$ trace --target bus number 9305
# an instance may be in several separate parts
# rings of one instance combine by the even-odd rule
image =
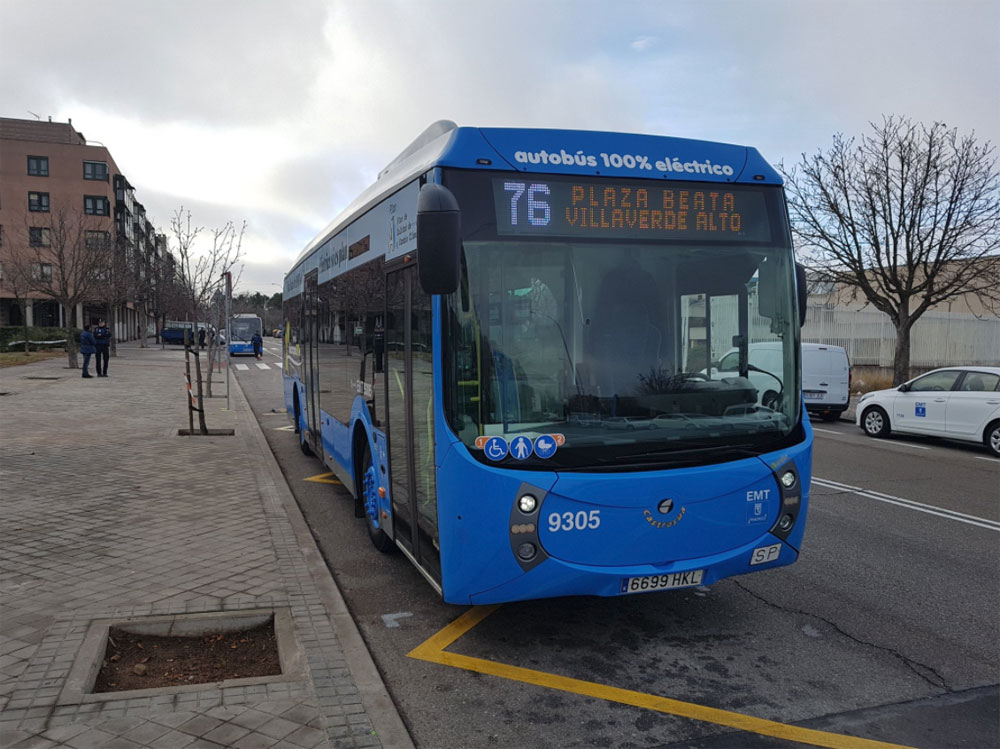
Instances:
[[[548,516],[549,532],[595,529],[599,527],[600,523],[600,510],[582,511],[574,512],[552,513]]]

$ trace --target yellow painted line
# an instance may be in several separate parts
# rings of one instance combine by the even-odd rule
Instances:
[[[804,728],[724,710],[634,691],[458,654],[444,652],[447,648],[496,610],[500,605],[473,608],[410,652],[408,657],[497,677],[692,719],[771,737],[832,749],[907,749],[900,745]]]
[[[328,484],[343,485],[337,478],[331,478],[335,475],[331,472],[329,472],[304,479],[305,481]]]

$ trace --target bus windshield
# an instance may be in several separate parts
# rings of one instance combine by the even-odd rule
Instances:
[[[557,434],[565,440],[550,460],[506,458],[522,468],[615,469],[715,462],[780,449],[792,439],[801,417],[798,399],[798,322],[794,300],[794,270],[790,245],[786,241],[759,246],[576,241],[495,238],[465,242],[461,289],[446,299],[445,406],[452,429],[480,460],[486,460],[476,437]],[[766,368],[747,355],[751,345],[770,341]]]
[[[230,325],[230,333],[233,341],[250,342],[254,334],[262,334],[262,323],[259,317],[255,315],[241,315],[231,318]]]

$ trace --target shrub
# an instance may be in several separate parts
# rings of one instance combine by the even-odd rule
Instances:
[[[28,328],[28,337],[30,350],[47,350],[65,348],[65,342],[71,335],[75,341],[79,342],[80,329],[71,329],[55,327],[37,327],[33,326]],[[0,331],[0,352],[23,350],[24,332],[24,326],[1,326]],[[58,343],[40,343],[54,341]]]

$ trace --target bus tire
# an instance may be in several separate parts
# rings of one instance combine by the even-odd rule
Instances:
[[[296,391],[294,403],[294,415],[295,431],[298,436],[299,446],[302,453],[307,456],[313,456],[313,452],[306,439],[306,430],[302,430],[300,421],[301,415],[298,396]]]
[[[394,545],[388,534],[381,528],[375,526],[372,513],[377,512],[377,478],[370,449],[366,442],[363,448],[359,486],[359,490],[365,509],[365,517],[369,538],[377,550],[383,553],[387,553],[391,551]]]

